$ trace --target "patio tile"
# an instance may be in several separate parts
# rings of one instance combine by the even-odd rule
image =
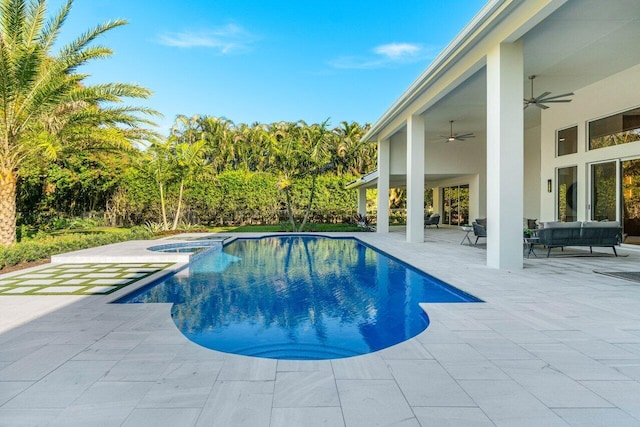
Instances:
[[[0,371],[0,381],[21,381],[19,380],[28,381],[39,380],[58,367],[82,350],[85,347],[81,345],[58,345],[53,344],[44,346],[24,357],[18,360]]]
[[[204,407],[223,362],[215,359],[214,361],[195,361],[175,362],[170,364],[162,378],[155,382],[138,406],[140,408],[155,408]]]
[[[422,427],[488,427],[495,426],[483,412],[483,411],[476,407],[415,407],[411,407]]]
[[[336,381],[344,416],[345,424],[350,427],[392,426],[413,426],[418,427],[419,423],[394,380],[338,380]]]
[[[618,381],[628,379],[618,372],[586,356],[562,343],[555,344],[524,344],[525,348],[533,353],[541,359],[549,363],[550,365],[576,380],[609,380]]]
[[[618,408],[555,408],[554,411],[571,426],[582,427],[608,427],[612,426],[621,427],[636,427],[640,425],[640,420],[631,416]]]
[[[90,280],[88,279],[80,278],[82,279],[73,279],[65,280],[62,282],[66,285],[76,285],[88,282]]]
[[[75,292],[79,290],[84,289],[84,286],[50,286],[34,291],[34,293],[57,293],[66,294]]]
[[[456,382],[442,367],[439,363],[433,360],[393,360],[388,362],[392,374],[406,399],[411,406],[475,406],[475,404]]]
[[[117,286],[92,286],[88,288],[82,293],[89,294],[104,294],[118,288]]]
[[[640,421],[640,383],[636,381],[582,381],[582,384],[619,408],[634,417]]]
[[[294,426],[317,427],[344,427],[344,421],[340,407],[311,408],[306,407],[304,408],[273,408],[271,416],[271,422],[270,427],[290,427]]]
[[[28,412],[20,409],[5,409],[0,406],[0,425],[14,427],[24,427],[45,426],[50,424],[63,409],[58,408],[31,408]]]
[[[16,396],[31,386],[35,382],[31,381],[0,381],[0,406],[4,405],[8,401]]]
[[[152,383],[142,382],[105,382],[99,381],[83,393],[73,404],[69,406],[57,416],[51,425],[58,427],[75,426],[79,427],[92,426],[120,426],[135,408],[137,404],[149,389]]]
[[[78,361],[69,361],[64,364],[22,393],[4,405],[4,408],[29,408],[33,407],[46,408],[66,407],[79,397],[82,393],[108,372],[115,362],[111,361],[100,362]]]
[[[327,372],[334,372],[330,360],[277,360],[277,372],[289,372],[287,371],[302,372],[318,371]]]
[[[21,279],[35,279],[50,278],[53,274],[53,272],[48,272],[46,273],[33,273],[23,274],[18,277]]]
[[[269,427],[272,407],[274,381],[219,381],[215,384],[196,425],[206,427],[225,427],[229,426],[240,427]]]
[[[333,373],[320,371],[313,372],[278,372],[276,377],[273,407],[320,407],[339,406],[339,401]]]
[[[117,273],[99,272],[97,273],[90,273],[83,275],[83,277],[88,278],[114,278],[118,276],[118,274]]]
[[[230,356],[225,359],[218,378],[219,381],[237,380],[244,381],[273,381],[276,377],[276,371],[277,361],[274,359],[269,359],[248,357],[236,356]]]
[[[576,381],[552,368],[543,361],[537,360],[529,361],[501,361],[496,363],[512,378],[547,406],[553,408],[569,407],[567,408],[593,407],[605,408],[613,406],[608,402]]]
[[[100,279],[95,279],[90,282],[91,284],[100,285],[122,285],[130,283],[133,280],[129,279],[107,278],[104,278]]]
[[[108,381],[157,381],[162,375],[170,364],[170,361],[166,360],[151,360],[149,361],[141,359],[124,359],[117,362],[117,363],[108,373],[103,380]]]
[[[558,416],[515,382],[510,380],[502,381],[466,381],[460,381],[461,386],[471,397],[485,414],[497,425],[538,426],[566,426],[565,422]]]
[[[50,278],[48,279],[35,279],[21,280],[19,283],[24,286],[47,285],[49,285],[54,284],[60,282],[60,279]]]
[[[200,408],[173,408],[169,409],[165,408],[155,408],[151,409],[135,409],[121,426],[126,427],[155,427],[168,426],[166,427],[182,426],[186,427],[195,425],[197,419],[200,412]]]
[[[336,359],[331,361],[336,379],[393,379],[386,362],[377,354],[370,354],[350,358]]]

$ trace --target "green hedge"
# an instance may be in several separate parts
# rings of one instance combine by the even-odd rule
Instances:
[[[24,262],[30,262],[45,259],[56,254],[130,240],[145,240],[153,237],[153,234],[143,229],[136,228],[127,233],[68,234],[59,236],[49,236],[42,238],[36,238],[20,242],[6,248],[0,248],[0,270]]]

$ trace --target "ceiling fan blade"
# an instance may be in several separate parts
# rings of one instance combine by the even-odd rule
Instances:
[[[473,138],[476,136],[472,133],[466,133],[464,134],[459,134],[461,135],[456,134],[455,137],[456,138]]]
[[[535,101],[538,102],[542,99],[551,94],[551,92],[545,92],[534,98]]]
[[[544,110],[545,110],[551,107],[549,107],[541,103],[536,103],[535,105],[540,108]]]
[[[560,99],[556,100],[543,100],[539,102],[548,103],[568,103],[572,101],[571,99],[559,100]]]
[[[575,95],[572,93],[566,93],[564,94],[555,96],[542,99],[539,101],[544,102],[554,100],[560,98],[562,98]]]

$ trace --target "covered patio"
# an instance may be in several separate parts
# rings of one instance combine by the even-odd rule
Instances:
[[[594,190],[605,163],[613,180],[626,164],[635,166],[640,157],[638,100],[640,96],[640,52],[633,44],[640,34],[640,3],[627,1],[604,2],[596,0],[535,0],[524,2],[497,0],[488,3],[451,43],[375,123],[364,138],[378,143],[378,170],[367,179],[354,184],[354,188],[377,187],[377,232],[388,233],[388,192],[395,186],[407,187],[406,242],[423,242],[424,188],[434,188],[434,206],[437,213],[443,209],[443,189],[463,187],[469,193],[467,219],[486,217],[488,228],[486,266],[501,269],[520,269],[524,265],[519,249],[522,243],[523,219],[530,218],[545,221],[589,221],[606,219],[620,222],[633,237],[637,231],[631,226],[637,202],[625,188],[621,176],[630,180],[632,193],[640,182],[640,177],[620,172],[611,191],[616,193],[607,213],[602,212],[603,192]],[[624,142],[605,146],[594,144],[603,136],[624,134]],[[602,123],[612,123],[618,119],[621,124],[604,131]],[[573,145],[567,150],[565,141],[570,132]],[[540,98],[551,98],[548,103],[536,102]],[[468,138],[455,138],[465,134],[473,134]]]

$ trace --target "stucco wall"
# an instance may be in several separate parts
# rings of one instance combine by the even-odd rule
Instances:
[[[576,91],[572,103],[556,104],[541,113],[541,163],[540,186],[540,215],[542,220],[555,220],[555,199],[556,171],[558,167],[578,166],[578,219],[584,221],[590,219],[589,205],[589,164],[613,159],[640,158],[640,142],[587,151],[588,137],[588,122],[597,119],[635,108],[640,107],[640,64],[599,82]],[[557,157],[555,153],[555,145],[556,131],[576,125],[578,130],[578,153]],[[553,179],[554,192],[548,193],[546,187],[546,180]]]

